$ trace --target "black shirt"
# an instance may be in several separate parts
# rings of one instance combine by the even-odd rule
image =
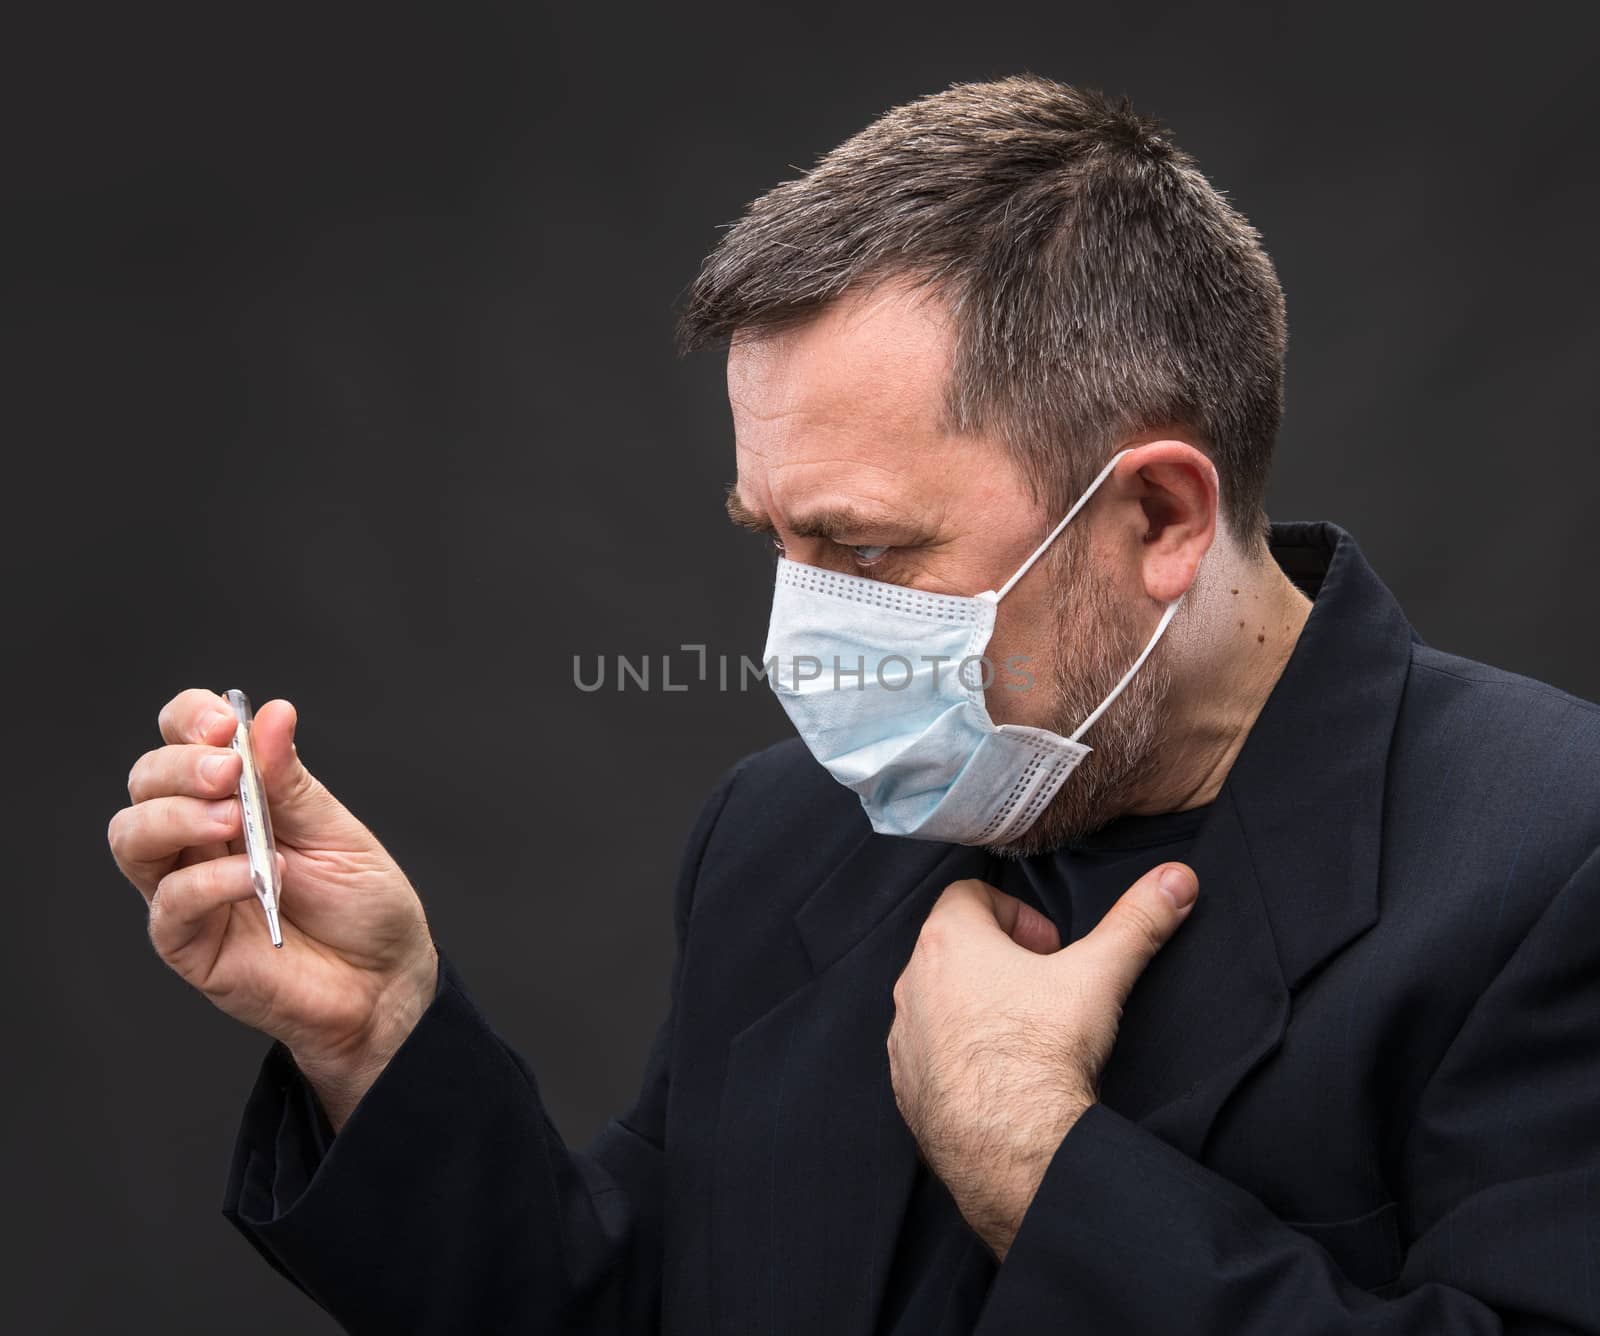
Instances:
[[[1021,859],[994,859],[989,880],[1000,889],[1040,910],[1055,923],[1064,945],[1086,934],[1130,885],[1152,867],[1167,861],[1183,861],[1210,808],[1201,807],[1179,812],[1119,818],[1091,836],[1047,853]],[[878,1326],[881,1336],[968,1336],[975,1326],[997,1267],[994,1257],[963,1220],[947,1188],[925,1165],[920,1162],[889,1278]]]

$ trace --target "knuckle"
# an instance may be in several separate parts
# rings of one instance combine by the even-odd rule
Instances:
[[[148,824],[147,814],[143,804],[133,804],[114,813],[108,825],[107,837],[114,856],[120,864],[134,861],[143,832]]]
[[[178,879],[178,875],[175,871],[162,878],[156,885],[148,903],[147,930],[152,942],[159,951],[160,944],[158,935],[173,903],[178,897],[181,883]]]
[[[194,687],[180,691],[162,707],[158,719],[162,737],[172,744],[185,741],[189,729],[206,708],[217,704],[221,700],[214,693],[204,688]]]
[[[123,808],[117,810],[108,821],[106,835],[107,841],[114,858],[120,863],[124,837],[125,815],[130,809]]]
[[[949,945],[950,926],[944,915],[932,914],[924,923],[919,933],[916,949],[925,955],[942,951]]]
[[[127,787],[130,798],[137,801],[144,789],[148,787],[148,778],[157,765],[162,749],[154,749],[145,752],[135,760],[128,773]]]
[[[163,924],[180,921],[184,912],[200,894],[206,882],[208,864],[198,864],[170,871],[158,882],[150,901],[150,929],[153,937]]]
[[[185,894],[198,898],[203,898],[215,889],[218,879],[218,860],[213,858],[193,863],[183,870],[185,875],[182,883],[185,889]]]
[[[1131,903],[1123,906],[1120,916],[1124,932],[1143,950],[1152,954],[1159,949],[1164,940],[1164,935],[1156,919],[1148,910],[1136,904]]]
[[[162,706],[158,715],[158,726],[162,737],[170,741],[177,741],[182,730],[182,718],[185,712],[186,700],[190,695],[192,689],[186,689],[177,693]]]
[[[149,902],[146,923],[147,937],[157,956],[169,965],[174,965],[174,943],[182,935],[174,930],[170,907],[176,897],[170,889],[159,886],[157,892]]]

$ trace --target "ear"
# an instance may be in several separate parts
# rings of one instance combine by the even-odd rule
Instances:
[[[1120,494],[1136,501],[1145,526],[1138,538],[1138,560],[1146,592],[1157,602],[1168,603],[1184,594],[1192,585],[1200,562],[1215,540],[1220,489],[1216,469],[1204,453],[1186,442],[1165,439],[1132,447],[1118,464],[1112,477]]]

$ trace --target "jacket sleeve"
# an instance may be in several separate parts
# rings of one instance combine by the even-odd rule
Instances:
[[[1318,1243],[1279,1220],[1256,1198],[1103,1105],[1092,1105],[1059,1145],[989,1294],[975,1336],[1091,1331],[1104,1336],[1173,1330],[1174,1313],[1191,1336],[1345,1336],[1465,1336],[1600,1333],[1600,853],[1567,882],[1483,993],[1430,1078],[1405,1142],[1397,1202],[1405,1257],[1397,1275],[1372,1291],[1353,1284]]]
[[[655,1035],[637,1101],[582,1150],[569,1150],[545,1109],[534,1073],[485,1020],[442,951],[436,998],[336,1137],[285,1047],[271,1046],[242,1116],[222,1210],[267,1260],[352,1333],[535,1333],[595,1330],[630,1336],[659,1329],[665,1127],[674,1016],[694,885],[701,857],[738,769],[733,770],[706,803],[685,852],[673,903],[678,945],[668,1013]]]

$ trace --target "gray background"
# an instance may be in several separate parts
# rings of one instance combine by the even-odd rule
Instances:
[[[895,103],[953,82],[1028,69],[1122,93],[1163,119],[1262,231],[1289,293],[1290,407],[1271,504],[1275,518],[1331,518],[1351,529],[1429,641],[1600,697],[1588,540],[1600,472],[1593,447],[1596,170],[1593,34],[1570,13],[1518,6],[1480,27],[1462,7],[1080,6],[993,4],[897,7],[452,7],[49,10],[4,41],[4,342],[10,719],[7,1079],[8,1280],[0,1325],[25,1332],[314,1333],[334,1326],[264,1265],[217,1213],[233,1130],[265,1044],[194,998],[148,951],[140,899],[112,867],[102,835],[165,699],[191,683],[295,700],[307,762],[382,836],[421,889],[438,936],[503,1034],[534,1062],[558,1124],[577,1141],[627,1103],[666,996],[672,866],[699,800],[733,759],[787,731],[765,694],[576,692],[572,655],[759,651],[771,574],[759,542],[724,525],[719,492],[733,470],[719,355],[675,361],[669,339],[674,306],[702,254],[745,201]]]

